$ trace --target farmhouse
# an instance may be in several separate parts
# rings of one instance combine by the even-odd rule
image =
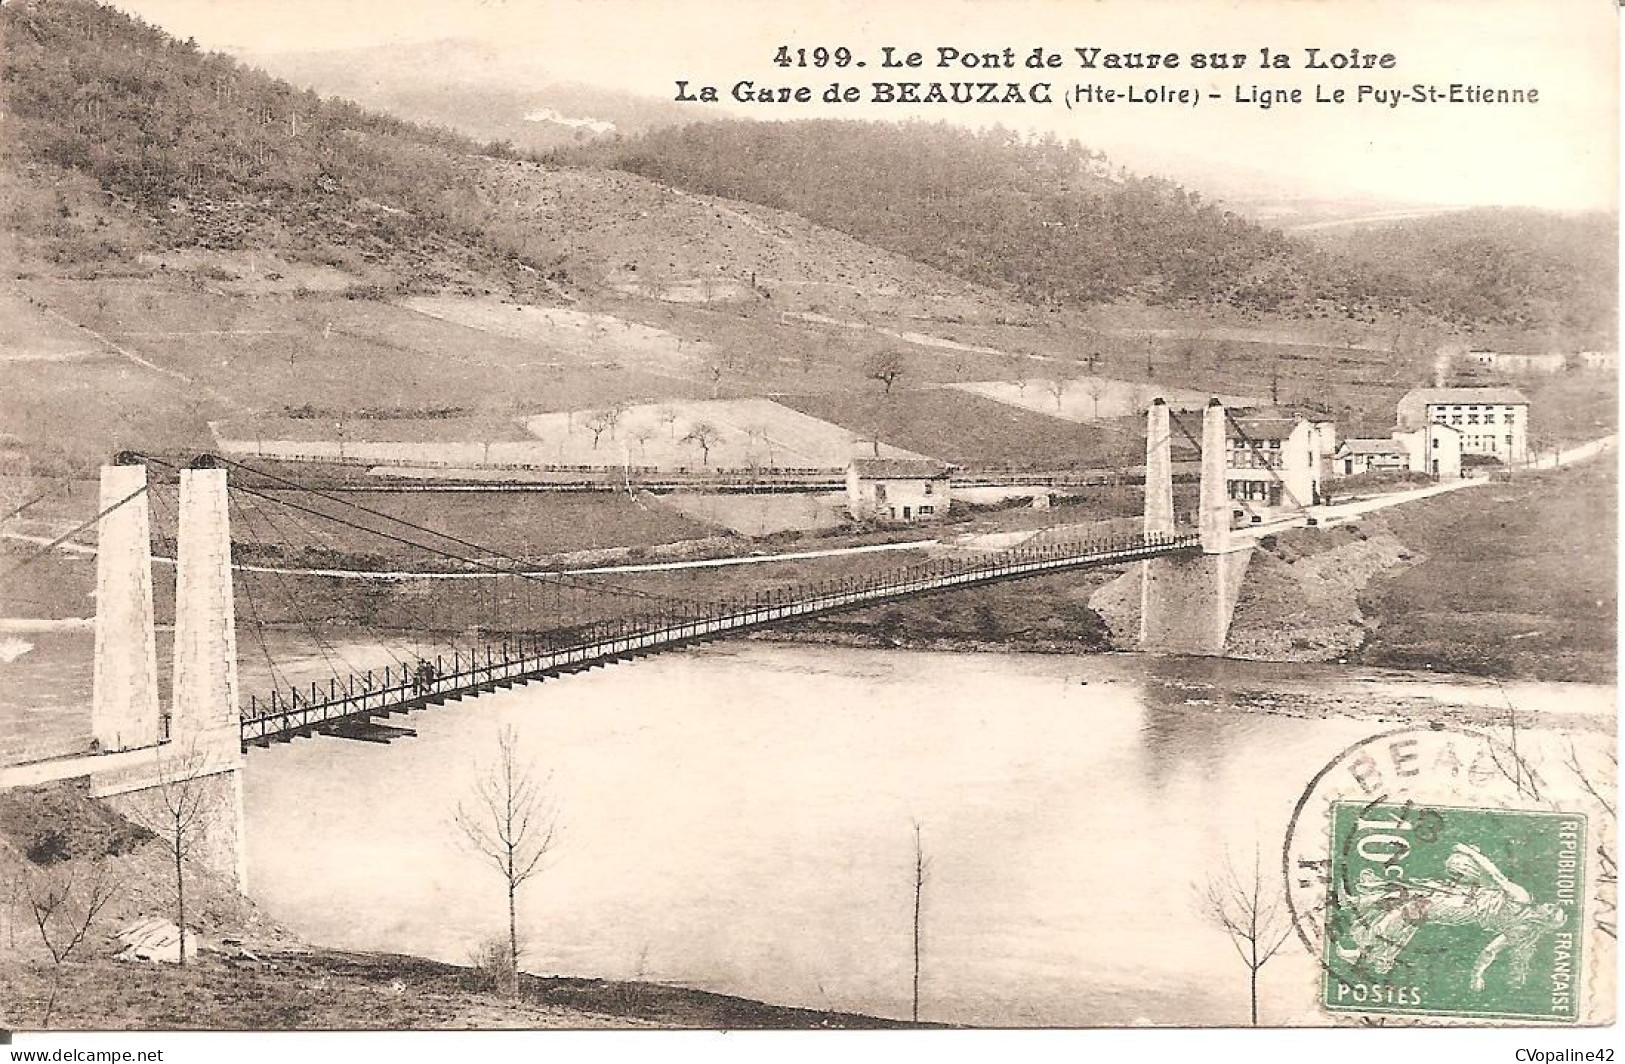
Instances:
[[[1336,430],[1330,421],[1313,422],[1304,417],[1281,411],[1265,411],[1233,417],[1227,425],[1226,456],[1226,480],[1228,496],[1235,502],[1237,516],[1257,520],[1282,510],[1302,510],[1320,501],[1326,462],[1332,452]]]
[[[1618,356],[1617,351],[1611,350],[1607,351],[1596,350],[1579,352],[1577,357],[1583,367],[1589,370],[1616,371],[1618,367]]]
[[[1334,470],[1338,476],[1354,476],[1375,472],[1390,472],[1408,470],[1410,463],[1409,451],[1404,444],[1395,439],[1349,438],[1340,445],[1334,456]]]
[[[1336,451],[1332,465],[1334,475],[1344,477],[1368,473],[1401,471],[1425,473],[1439,479],[1452,479],[1460,476],[1462,433],[1446,424],[1431,423],[1410,431],[1397,430],[1390,438],[1349,438]]]
[[[1414,388],[1399,401],[1398,412],[1399,430],[1410,432],[1425,428],[1428,424],[1445,424],[1460,431],[1462,454],[1487,456],[1508,464],[1524,461],[1526,455],[1529,400],[1517,389],[1505,387]]]
[[[928,520],[946,515],[951,502],[949,467],[939,462],[917,459],[860,458],[852,460],[847,473],[847,491],[848,511],[854,519],[877,518],[887,520],[911,521]]]

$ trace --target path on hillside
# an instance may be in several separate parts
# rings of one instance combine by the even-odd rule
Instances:
[[[41,309],[47,314],[73,327],[89,334],[107,349],[142,369],[174,379],[191,388],[202,390],[217,400],[234,409],[243,410],[243,405],[228,396],[180,371],[161,366],[116,343],[107,336],[88,326],[72,319],[52,307],[41,304]]]

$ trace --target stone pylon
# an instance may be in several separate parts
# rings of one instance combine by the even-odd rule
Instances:
[[[196,786],[207,787],[212,812],[203,846],[204,858],[221,871],[234,874],[239,891],[247,891],[247,874],[238,678],[226,470],[196,467],[180,472],[172,705],[168,739],[182,770],[199,774]]]
[[[1147,537],[1174,533],[1176,525],[1173,498],[1170,413],[1164,399],[1157,397],[1148,408],[1144,489],[1144,532]],[[1154,643],[1157,637],[1155,612],[1158,604],[1153,600],[1165,567],[1162,559],[1148,559],[1140,563],[1141,579],[1140,645],[1145,646]]]
[[[1201,467],[1199,499],[1199,529],[1203,551],[1207,554],[1224,554],[1231,550],[1231,525],[1232,507],[1226,479],[1227,453],[1226,411],[1220,400],[1215,398],[1209,401],[1203,415]]]
[[[155,663],[150,666],[152,696],[141,704],[151,722],[151,758],[110,758],[106,767],[97,766],[90,774],[90,794],[155,830],[161,829],[172,806],[179,803],[196,810],[192,857],[246,890],[247,879],[241,745],[226,473],[212,468],[183,470],[180,477],[171,707],[167,730],[159,727]],[[109,551],[108,521],[128,507],[122,507],[104,521],[102,561],[110,567],[102,587],[122,588],[145,581],[145,625],[130,625],[152,644],[150,558],[143,549],[139,566],[130,548],[119,546],[136,533],[118,530]],[[99,611],[97,673],[99,707],[104,675],[111,681],[115,670],[129,671],[127,654],[104,652]],[[117,499],[133,474],[120,467],[113,490]],[[102,603],[131,602],[130,595],[111,596],[102,591]],[[138,513],[144,531],[148,519],[144,509]],[[103,492],[110,489],[104,472]]]
[[[235,749],[240,742],[237,665],[226,472],[220,469],[187,469],[180,474],[172,709],[169,730],[171,740],[224,741],[224,731]]]
[[[150,532],[150,501],[146,491],[149,473],[144,465],[107,465],[101,468],[99,512],[118,507],[100,521],[98,536],[94,673],[92,707],[92,735],[100,751],[110,752],[157,745],[160,731]]]
[[[1148,535],[1169,534],[1175,531],[1171,451],[1171,427],[1169,410],[1163,399],[1158,397],[1148,406],[1145,475],[1144,531]]]
[[[1237,543],[1230,531],[1231,507],[1226,480],[1226,412],[1216,398],[1204,409],[1198,520],[1202,555],[1160,557],[1142,562],[1140,642],[1142,649],[1171,653],[1207,655],[1222,654],[1238,596],[1251,558],[1246,541]],[[1173,526],[1170,474],[1157,469],[1158,462],[1168,461],[1157,454],[1158,425],[1167,439],[1168,413],[1153,406],[1148,422],[1145,530],[1149,533]]]

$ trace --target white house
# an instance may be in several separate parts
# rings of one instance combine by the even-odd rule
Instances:
[[[1460,431],[1445,423],[1432,422],[1415,430],[1396,430],[1392,437],[1406,448],[1409,468],[1413,472],[1425,473],[1437,479],[1458,479],[1461,475],[1464,434]]]
[[[1313,423],[1303,417],[1275,412],[1238,415],[1227,422],[1226,475],[1227,492],[1241,514],[1258,518],[1281,510],[1300,510],[1319,503],[1329,445],[1335,436],[1330,422]]]
[[[933,460],[877,458],[857,458],[852,461],[847,471],[847,501],[849,514],[856,519],[874,518],[903,521],[929,520],[946,515],[952,502],[948,466]]]
[[[1506,464],[1521,463],[1527,454],[1529,400],[1517,389],[1506,387],[1413,388],[1398,403],[1399,430],[1411,433],[1432,424],[1443,424],[1460,431],[1462,454],[1490,456]]]
[[[1597,351],[1580,351],[1577,356],[1582,366],[1586,369],[1612,372],[1618,370],[1618,351]]]

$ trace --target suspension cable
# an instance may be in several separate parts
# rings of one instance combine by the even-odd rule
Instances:
[[[5,579],[40,560],[57,547],[97,524],[115,511],[148,491],[148,485],[143,486],[98,513],[90,519],[39,548],[24,560],[0,573],[0,580]]]
[[[552,581],[586,590],[661,602],[669,607],[674,604],[690,607],[706,608],[713,604],[688,600],[678,596],[654,594],[594,580],[553,573],[532,573],[495,565],[481,559],[458,554],[352,522],[323,511],[286,500],[241,484],[233,484],[232,488],[353,529],[502,575],[513,575],[525,579]],[[367,507],[348,499],[305,486],[291,479],[246,465],[216,454],[211,458],[247,472],[278,482],[306,494],[313,495],[419,532],[444,539],[471,550],[494,556],[517,565],[524,565],[523,560],[494,549]],[[175,468],[174,464],[149,456],[141,456],[155,463]]]

